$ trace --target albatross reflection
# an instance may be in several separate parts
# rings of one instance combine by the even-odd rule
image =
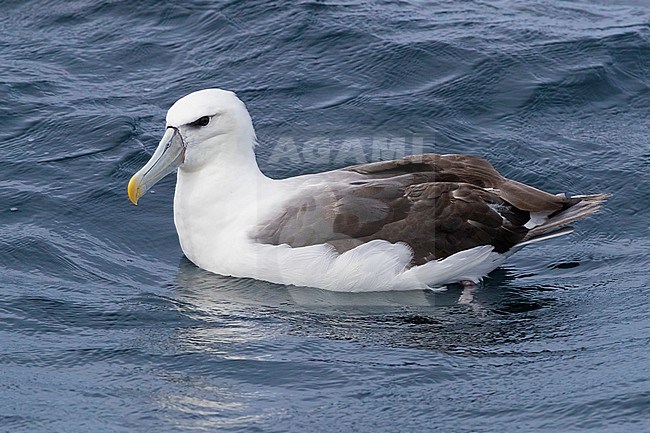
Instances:
[[[183,333],[182,339],[203,351],[232,349],[242,356],[256,356],[250,353],[243,354],[242,342],[251,343],[252,350],[259,344],[274,344],[279,335],[302,335],[338,340],[370,341],[374,344],[465,352],[474,346],[481,354],[485,347],[519,340],[522,335],[530,336],[545,335],[546,330],[538,330],[537,320],[520,320],[523,316],[555,303],[555,298],[541,295],[554,288],[519,285],[519,278],[508,270],[500,270],[492,274],[481,286],[467,289],[459,285],[448,286],[446,291],[380,292],[352,293],[332,292],[312,288],[283,286],[251,279],[232,278],[210,273],[195,266],[183,257],[179,265],[174,297],[188,307],[187,313],[205,324]]]

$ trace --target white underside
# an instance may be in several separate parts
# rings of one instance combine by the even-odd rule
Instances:
[[[412,254],[408,246],[400,243],[394,244],[380,240],[374,240],[339,255],[331,246],[325,244],[294,248],[287,245],[265,245],[248,242],[232,242],[228,249],[228,255],[215,260],[219,254],[201,254],[185,251],[186,255],[199,267],[218,274],[253,278],[287,285],[306,286],[334,291],[351,292],[427,289],[466,280],[477,282],[488,273],[503,263],[506,256],[493,252],[493,246],[480,246],[457,253],[443,260],[429,262],[424,265],[409,267]]]
[[[505,256],[492,252],[493,246],[482,246],[457,253],[443,260],[429,262],[420,266],[409,267],[412,254],[408,246],[400,243],[395,244],[375,239],[340,255],[328,245],[318,245],[295,248],[285,245],[266,245],[241,242],[230,244],[229,254],[235,261],[223,256],[221,261],[210,260],[215,255],[188,255],[189,259],[202,268],[216,273],[240,277],[248,277],[287,285],[308,286],[334,291],[352,292],[425,289],[465,280],[476,282],[503,262]]]
[[[457,253],[443,260],[429,262],[423,265],[410,267],[412,252],[406,244],[376,240],[368,242],[340,255],[330,245],[324,244],[294,248],[287,245],[260,244],[253,241],[249,234],[254,231],[258,223],[267,219],[302,187],[319,183],[318,175],[310,175],[281,180],[272,180],[262,176],[239,177],[237,183],[228,183],[223,176],[179,172],[174,205],[174,215],[181,246],[186,256],[199,267],[218,274],[258,279],[287,285],[308,286],[334,291],[355,292],[426,289],[466,280],[476,282],[503,263],[505,256],[494,252],[492,246],[481,246]]]

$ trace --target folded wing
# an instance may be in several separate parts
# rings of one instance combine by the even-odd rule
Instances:
[[[253,237],[257,242],[276,245],[285,244],[296,247],[326,243],[343,252],[374,239],[406,243],[413,251],[413,264],[420,264],[481,245],[493,245],[497,252],[505,253],[519,243],[525,241],[531,229],[538,229],[551,219],[582,200],[551,194],[503,177],[483,158],[473,156],[424,154],[391,161],[359,165],[315,175],[309,184],[298,191],[284,203],[282,209],[261,223]]]

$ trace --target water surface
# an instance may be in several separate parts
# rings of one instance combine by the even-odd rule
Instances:
[[[650,316],[646,303],[649,290],[650,150],[648,136],[650,105],[650,8],[645,1],[401,2],[302,2],[291,4],[193,1],[178,4],[77,1],[11,1],[0,4],[0,89],[4,95],[0,119],[0,431],[434,431],[449,432],[536,431],[650,431]],[[216,276],[196,268],[181,255],[172,219],[173,177],[165,179],[134,208],[125,196],[128,179],[149,157],[162,134],[166,109],[182,95],[207,86],[235,90],[248,106],[257,127],[259,164],[269,176],[280,177],[324,170],[385,156],[373,153],[381,140],[442,153],[470,153],[485,156],[505,175],[553,192],[614,194],[603,211],[576,226],[575,234],[521,251],[470,295],[453,285],[444,292],[345,294]],[[294,146],[298,153],[287,159],[276,153],[279,145]]]

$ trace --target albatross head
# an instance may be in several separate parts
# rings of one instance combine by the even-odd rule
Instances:
[[[156,150],[147,164],[132,177],[128,185],[128,196],[135,205],[142,195],[163,177],[177,169],[191,171],[200,170],[216,159],[251,151],[255,141],[255,134],[250,116],[243,102],[232,92],[219,89],[205,89],[187,95],[175,102],[169,110],[166,117],[166,130]]]

